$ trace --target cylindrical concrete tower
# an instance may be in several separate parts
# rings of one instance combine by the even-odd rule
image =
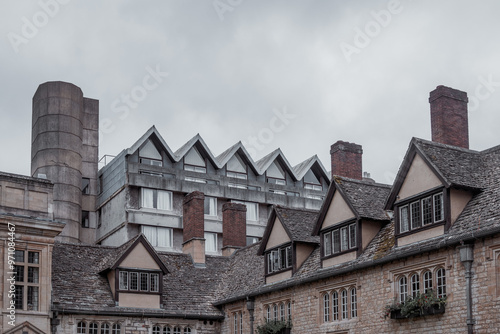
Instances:
[[[67,224],[58,239],[67,242],[93,242],[92,237],[95,233],[83,231],[86,236],[82,237],[82,228],[88,229],[96,226],[88,221],[90,214],[95,215],[95,200],[89,200],[88,196],[96,196],[98,111],[97,101],[84,98],[80,88],[70,83],[60,82],[48,82],[39,86],[33,98],[31,174],[36,177],[44,175],[54,183],[53,199],[54,203],[54,219]],[[82,188],[85,184],[89,184],[87,189]],[[85,207],[82,209],[82,201]]]

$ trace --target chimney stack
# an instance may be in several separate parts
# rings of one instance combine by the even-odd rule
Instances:
[[[223,245],[222,252],[224,256],[229,256],[238,249],[246,246],[246,213],[247,209],[245,204],[235,203],[228,202],[228,203],[223,204],[222,210],[223,214]]]
[[[183,253],[191,255],[195,266],[200,267],[205,267],[205,249],[204,226],[204,199],[205,197],[203,193],[198,191],[195,191],[186,195],[183,201]]]
[[[362,152],[363,154],[362,146],[357,144],[342,141],[338,141],[331,146],[331,169],[332,177],[335,175],[342,176],[354,179],[362,180]]]
[[[468,100],[467,93],[448,87],[440,85],[434,90],[430,92],[429,102],[431,109],[431,121],[432,141],[469,149],[468,120],[467,104]]]

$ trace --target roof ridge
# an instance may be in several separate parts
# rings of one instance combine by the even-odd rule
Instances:
[[[372,186],[387,188],[392,188],[392,185],[375,182],[364,180],[354,179],[338,175],[334,175],[334,179],[336,177],[349,182],[357,183],[365,185]]]
[[[413,137],[411,141],[417,143],[415,144],[421,143],[430,145],[437,146],[448,149],[466,153],[479,154],[482,152],[480,151],[474,150],[451,145],[423,139],[415,137]]]

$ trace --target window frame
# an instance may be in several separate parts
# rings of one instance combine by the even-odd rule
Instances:
[[[215,197],[209,196],[205,196],[204,203],[204,216],[207,217],[218,217],[217,208],[217,198]],[[205,209],[207,208],[207,200],[208,202],[208,213],[205,213]],[[215,210],[215,212],[210,212],[212,211],[211,208],[213,207]],[[216,202],[212,205],[212,203],[211,202]]]
[[[120,267],[115,270],[115,290],[119,293],[147,294],[158,295],[162,294],[163,290],[162,284],[163,280],[163,272],[159,270],[151,270],[128,268],[122,268]],[[137,289],[132,289],[131,278],[132,274],[137,274]],[[146,273],[147,285],[147,290],[142,290],[141,283],[141,278]],[[124,289],[121,280],[123,273],[127,273],[127,289]],[[156,292],[152,283],[152,276],[157,277],[157,285]]]
[[[41,283],[42,279],[41,274],[41,255],[42,251],[38,249],[15,249],[15,266],[16,270],[22,267],[22,281],[18,279],[18,275],[16,275],[15,286],[16,296],[14,300],[16,303],[16,309],[20,311],[36,312],[40,312],[40,297],[42,293],[42,288]],[[31,275],[33,282],[30,282],[30,267],[31,269]],[[19,257],[22,253],[22,263]],[[36,306],[28,306],[36,303]],[[37,275],[33,275],[36,271]]]
[[[290,242],[268,250],[265,253],[265,259],[266,263],[265,268],[265,272],[266,276],[272,275],[290,270],[293,270],[294,264],[294,254],[293,250],[292,243]],[[283,258],[283,254],[286,256]],[[276,269],[274,268],[276,264]]]
[[[140,190],[140,209],[145,209],[161,211],[165,212],[169,212],[173,211],[173,192],[171,191],[161,189],[157,189],[145,187],[141,187]],[[166,209],[159,209],[159,194],[160,192],[164,192],[169,194],[168,208]],[[144,192],[147,190],[153,191],[153,195],[152,202],[153,207],[146,206],[144,202],[145,197]]]
[[[449,200],[447,189],[440,187],[418,195],[407,198],[399,202],[395,203],[394,210],[396,216],[396,228],[395,233],[396,237],[401,237],[446,224],[449,219],[448,214],[447,204]],[[424,224],[425,214],[425,202],[430,199],[431,212],[430,214],[432,221]],[[403,227],[403,223],[406,219],[408,225],[406,231]],[[438,216],[438,210],[439,212],[440,219],[436,221],[436,216]],[[418,213],[415,207],[418,202]],[[441,199],[437,201],[436,200],[440,195]],[[405,208],[406,214],[402,213]],[[415,221],[416,217],[418,217],[418,221]],[[439,203],[439,207],[437,207],[437,203]]]
[[[329,227],[321,231],[320,235],[321,237],[320,244],[321,242],[321,259],[324,260],[358,250],[359,246],[359,224],[357,220],[349,220],[349,221]],[[342,237],[342,230],[346,231],[347,243],[347,248],[342,249],[343,240]],[[329,242],[325,242],[325,238],[326,238],[329,234],[330,238]],[[351,235],[351,231],[354,231],[354,240],[352,240]],[[328,244],[331,248],[327,248]],[[336,241],[338,236],[338,242]]]

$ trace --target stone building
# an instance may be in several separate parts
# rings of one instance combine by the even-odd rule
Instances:
[[[108,222],[125,221],[108,231],[103,219],[96,243],[52,242],[63,227],[42,211],[32,213],[49,219],[51,227],[44,247],[52,253],[52,265],[45,289],[51,290],[51,301],[39,299],[40,313],[30,309],[17,312],[26,316],[13,328],[2,322],[4,333],[41,333],[50,327],[53,333],[239,334],[256,332],[257,327],[277,321],[290,322],[294,333],[498,333],[500,323],[500,145],[480,152],[468,148],[467,93],[439,85],[430,95],[432,141],[412,138],[393,185],[379,184],[362,176],[361,146],[340,141],[331,146],[333,176],[320,207],[308,207],[305,188],[299,196],[276,195],[261,189],[263,195],[279,196],[271,207],[259,242],[244,246],[249,235],[248,206],[239,203],[248,199],[251,189],[240,198],[233,194],[229,175],[204,173],[184,169],[186,160],[166,160],[169,150],[153,127],[130,149],[123,152],[99,174],[113,195],[98,195],[96,214]],[[182,212],[182,230],[172,225],[175,247],[158,247],[150,232],[141,226],[169,226]],[[158,212],[158,191],[173,188],[171,198],[178,196],[177,207],[172,215]],[[222,159],[210,160],[198,136],[182,149],[184,158],[194,147],[208,165]],[[207,197],[217,197],[218,207],[214,232],[206,215]],[[216,252],[206,251],[207,231],[222,235]],[[142,188],[153,189],[153,208],[141,208],[138,204],[144,196]],[[4,262],[8,243],[5,219],[1,221]],[[263,179],[257,184],[247,175],[246,186],[277,187]],[[430,306],[410,308],[416,301],[432,298]],[[200,168],[200,161],[190,156],[188,165]],[[193,181],[188,178],[219,181],[216,185]],[[169,168],[178,170],[179,177],[166,177]],[[102,213],[105,205],[121,198],[122,207],[109,205]],[[47,187],[53,187],[49,181],[27,178]],[[139,159],[159,160],[160,154],[162,167]],[[36,225],[41,218],[30,218],[29,224]],[[3,305],[10,303],[4,288]],[[300,174],[294,171],[296,190]],[[15,238],[27,238],[20,229]],[[288,183],[280,191],[292,191]],[[141,170],[162,175],[140,174]],[[26,196],[22,210],[28,210]],[[264,207],[271,201],[257,201]],[[116,168],[127,171],[113,174]]]

